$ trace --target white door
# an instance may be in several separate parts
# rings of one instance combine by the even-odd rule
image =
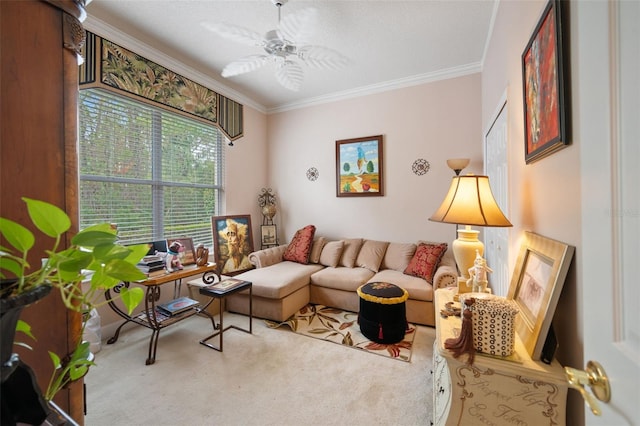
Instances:
[[[577,80],[573,87],[575,142],[580,144],[582,188],[582,253],[580,262],[582,285],[582,315],[584,330],[584,363],[594,360],[600,363],[608,375],[611,385],[611,403],[600,403],[602,417],[596,417],[586,408],[585,417],[586,425],[640,425],[640,295],[638,274],[640,263],[640,48],[640,1],[625,1],[572,2],[573,36],[577,36],[572,74]]]
[[[505,93],[493,121],[485,135],[484,172],[489,178],[492,192],[497,203],[507,218],[509,218],[508,201],[508,183],[507,120],[506,93]],[[490,275],[489,280],[493,293],[502,296],[507,296],[510,283],[509,277],[508,252],[509,228],[483,227],[485,249],[484,255],[488,265],[493,271]]]

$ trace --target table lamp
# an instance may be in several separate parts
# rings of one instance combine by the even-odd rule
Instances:
[[[488,176],[474,175],[454,176],[448,192],[437,211],[428,219],[432,221],[465,225],[464,229],[457,229],[458,238],[453,241],[452,248],[455,260],[460,274],[459,283],[463,281],[466,287],[466,281],[469,277],[469,269],[473,266],[477,253],[482,257],[484,250],[484,245],[478,238],[479,231],[472,229],[470,225],[496,227],[508,227],[513,226],[504,215],[494,199],[490,186]]]

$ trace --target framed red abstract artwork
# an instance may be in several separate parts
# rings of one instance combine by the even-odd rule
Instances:
[[[522,55],[525,144],[525,160],[527,164],[540,159],[568,145],[566,126],[564,67],[563,63],[561,6],[559,0],[550,0],[545,9]]]

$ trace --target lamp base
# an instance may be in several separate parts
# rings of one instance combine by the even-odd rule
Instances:
[[[458,237],[452,244],[452,248],[457,267],[460,275],[459,286],[460,288],[460,281],[464,279],[463,285],[466,286],[466,280],[470,278],[469,270],[473,265],[477,254],[483,257],[484,245],[478,238],[479,231],[473,229],[467,224],[464,229],[457,229]],[[471,289],[469,286],[469,292]]]

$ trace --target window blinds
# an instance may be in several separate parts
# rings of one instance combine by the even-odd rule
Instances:
[[[109,222],[117,225],[121,243],[138,243],[170,238],[191,237],[196,247],[200,242],[212,248],[211,217],[217,214],[222,187],[224,157],[223,137],[216,127],[142,102],[138,102],[101,89],[87,89],[80,92],[80,148],[80,228],[96,223]]]

